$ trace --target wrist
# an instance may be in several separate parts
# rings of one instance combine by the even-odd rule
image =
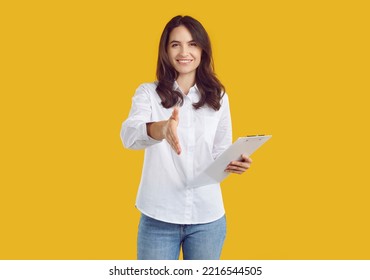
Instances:
[[[165,122],[167,121],[161,121],[157,122],[154,122],[146,123],[147,133],[148,136],[156,140],[162,140],[166,137],[164,137],[165,133]]]
[[[154,122],[149,122],[151,123],[146,123],[146,128],[147,134],[148,136],[153,138],[151,132],[151,127],[153,123]]]

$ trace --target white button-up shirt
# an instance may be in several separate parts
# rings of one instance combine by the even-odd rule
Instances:
[[[190,187],[189,182],[227,148],[232,144],[232,132],[228,96],[224,93],[220,110],[216,111],[206,105],[199,109],[194,109],[192,104],[198,102],[200,97],[197,87],[193,86],[187,95],[183,95],[184,102],[179,111],[179,122],[177,130],[182,152],[178,156],[166,140],[158,141],[148,136],[146,128],[146,123],[166,120],[170,118],[173,108],[166,109],[161,104],[160,98],[156,91],[156,83],[146,83],[139,86],[132,100],[132,106],[128,118],[123,122],[121,130],[121,138],[125,147],[129,149],[145,149],[144,163],[135,206],[144,214],[155,219],[166,222],[180,224],[195,224],[212,222],[222,217],[225,213],[220,184],[214,184],[196,188]],[[181,92],[181,90],[175,81],[174,88]]]

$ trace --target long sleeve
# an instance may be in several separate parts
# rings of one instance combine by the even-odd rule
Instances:
[[[129,149],[143,149],[158,143],[163,142],[154,139],[147,135],[146,123],[151,122],[152,120],[152,111],[151,100],[149,95],[150,91],[146,89],[146,85],[141,85],[136,91],[132,99],[132,104],[130,112],[128,118],[124,121],[122,125],[120,134],[122,142],[125,147]]]
[[[218,124],[214,140],[213,148],[212,153],[213,158],[215,159],[232,144],[232,126],[230,112],[229,104],[229,100],[227,94],[225,94],[222,100],[221,112],[221,116]]]

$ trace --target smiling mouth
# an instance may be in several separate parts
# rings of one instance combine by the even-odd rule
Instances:
[[[176,61],[180,63],[181,64],[185,64],[189,63],[193,61],[192,59],[177,59]]]

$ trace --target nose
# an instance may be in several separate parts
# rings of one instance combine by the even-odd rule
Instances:
[[[187,46],[182,46],[180,50],[180,55],[185,57],[185,55],[186,57],[189,51]]]

